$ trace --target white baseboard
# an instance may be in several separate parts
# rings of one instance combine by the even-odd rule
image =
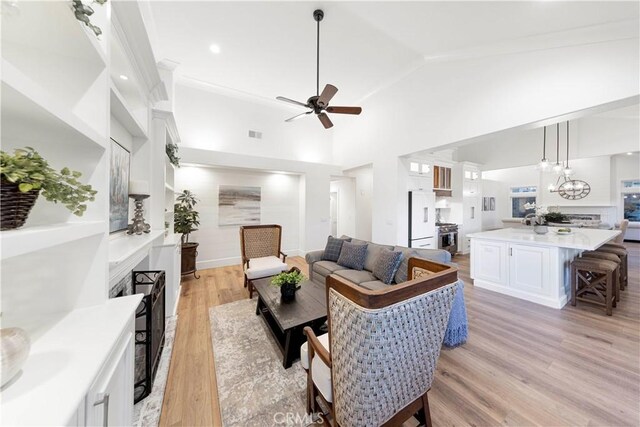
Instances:
[[[197,261],[196,265],[198,270],[201,270],[229,266],[240,265],[242,261],[240,256],[235,256],[237,257],[232,257],[216,259],[209,260]],[[305,253],[300,251],[301,250],[284,250],[283,252],[289,257],[296,256],[300,256],[304,257]]]

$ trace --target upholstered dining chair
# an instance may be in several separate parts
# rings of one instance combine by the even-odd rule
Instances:
[[[629,219],[625,219],[620,222],[620,223],[616,225],[616,229],[618,229],[622,232],[614,239],[615,243],[619,244],[623,244],[624,240],[624,236],[628,227],[629,223]]]
[[[248,288],[250,299],[254,290],[252,281],[261,278],[272,276],[287,270],[286,256],[281,250],[281,241],[282,229],[280,225],[259,225],[255,226],[240,226],[240,235],[242,262],[244,274],[244,287]]]
[[[324,425],[357,427],[362,426],[399,426],[417,412],[427,426],[431,425],[428,395],[433,379],[456,290],[457,269],[451,266],[412,257],[409,261],[409,282],[374,291],[362,288],[333,275],[326,277],[329,333],[317,337],[310,327],[305,328],[307,339],[307,360],[301,364],[308,368],[307,407],[309,414],[319,410],[318,398],[328,409],[331,422],[323,416]]]

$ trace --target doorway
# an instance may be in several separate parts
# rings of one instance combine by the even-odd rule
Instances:
[[[338,220],[338,192],[330,192],[330,215],[331,235],[337,238]]]

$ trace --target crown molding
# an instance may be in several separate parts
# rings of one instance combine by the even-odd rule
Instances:
[[[160,77],[152,48],[142,16],[137,2],[130,2],[112,2],[112,24],[114,31],[135,71],[139,76],[148,97],[154,102],[168,100],[167,90]]]
[[[171,139],[174,144],[179,144],[181,141],[174,113],[168,110],[157,108],[152,108],[152,117],[155,119],[159,119],[164,121],[168,132]]]

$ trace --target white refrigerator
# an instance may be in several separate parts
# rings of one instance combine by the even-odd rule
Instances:
[[[414,248],[418,248],[437,249],[436,217],[435,208],[435,193],[432,191],[409,191],[408,196],[409,227],[408,246]]]

